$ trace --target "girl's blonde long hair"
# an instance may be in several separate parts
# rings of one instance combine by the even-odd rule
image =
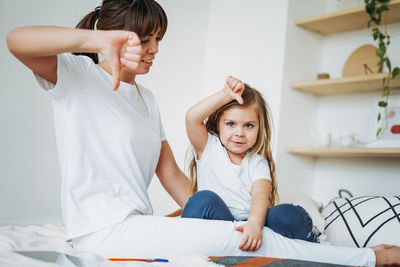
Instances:
[[[244,83],[245,87],[242,96],[244,102],[241,106],[235,99],[224,105],[209,116],[206,122],[206,128],[209,133],[219,137],[218,124],[220,118],[224,111],[234,107],[246,107],[254,104],[257,112],[260,125],[257,140],[250,152],[251,154],[256,153],[262,156],[267,160],[269,165],[272,188],[271,187],[270,202],[272,207],[278,200],[275,163],[272,156],[271,141],[271,129],[272,123],[266,102],[258,91]],[[191,146],[187,154],[188,169],[190,181],[190,195],[194,194],[197,190],[197,169],[193,147]]]

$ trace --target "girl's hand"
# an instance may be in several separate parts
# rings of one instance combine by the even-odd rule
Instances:
[[[98,31],[101,35],[101,45],[100,52],[108,61],[110,65],[113,78],[114,82],[113,86],[113,90],[115,90],[119,87],[120,81],[120,74],[122,67],[126,67],[134,71],[139,65],[142,56],[142,52],[141,43],[139,38],[136,33],[127,31]]]
[[[234,77],[230,76],[229,75],[226,79],[226,81],[225,85],[223,89],[223,92],[233,99],[235,99],[239,104],[243,104],[243,100],[241,96],[244,90],[244,84],[238,79]]]
[[[238,231],[242,232],[242,239],[240,244],[239,245],[239,249],[243,251],[255,251],[259,249],[262,243],[262,229],[248,222],[243,225],[235,228],[236,231]]]

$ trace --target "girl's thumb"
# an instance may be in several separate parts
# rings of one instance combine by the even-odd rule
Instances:
[[[235,100],[236,98],[236,100],[241,106],[244,102],[243,99],[240,95],[236,95]]]

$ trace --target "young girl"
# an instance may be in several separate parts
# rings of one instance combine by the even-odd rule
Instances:
[[[311,219],[303,208],[289,204],[274,206],[278,197],[277,192],[275,165],[272,156],[270,143],[271,139],[270,121],[266,103],[259,92],[233,77],[228,76],[223,90],[206,98],[191,108],[186,115],[186,124],[188,136],[196,154],[190,162],[190,173],[192,184],[192,193],[199,191],[192,196],[183,210],[182,217],[237,221],[248,220],[243,226],[236,229],[244,233],[239,248],[248,251],[254,251],[260,247],[262,240],[262,230],[265,225],[286,237],[318,242],[314,232]],[[206,124],[202,123],[208,118]]]

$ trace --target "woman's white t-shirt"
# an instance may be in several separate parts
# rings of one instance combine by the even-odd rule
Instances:
[[[211,190],[220,196],[228,206],[235,220],[244,220],[248,219],[251,203],[251,191],[253,183],[257,180],[262,179],[271,180],[268,162],[265,158],[257,154],[247,154],[242,161],[240,165],[236,165],[231,162],[226,150],[219,138],[209,133],[207,143],[205,147],[200,160],[196,159],[197,169],[197,182],[198,190]]]
[[[122,82],[116,91],[112,91],[113,83],[112,77],[86,56],[76,56],[68,53],[58,55],[57,70],[57,84],[53,85],[37,75],[37,79],[41,87],[52,97],[57,145],[62,178],[62,214],[68,238],[75,238],[123,221],[130,214],[152,214],[152,209],[147,190],[158,163],[162,141],[166,139],[160,117],[158,105],[150,91],[139,84],[141,96],[134,85]]]

